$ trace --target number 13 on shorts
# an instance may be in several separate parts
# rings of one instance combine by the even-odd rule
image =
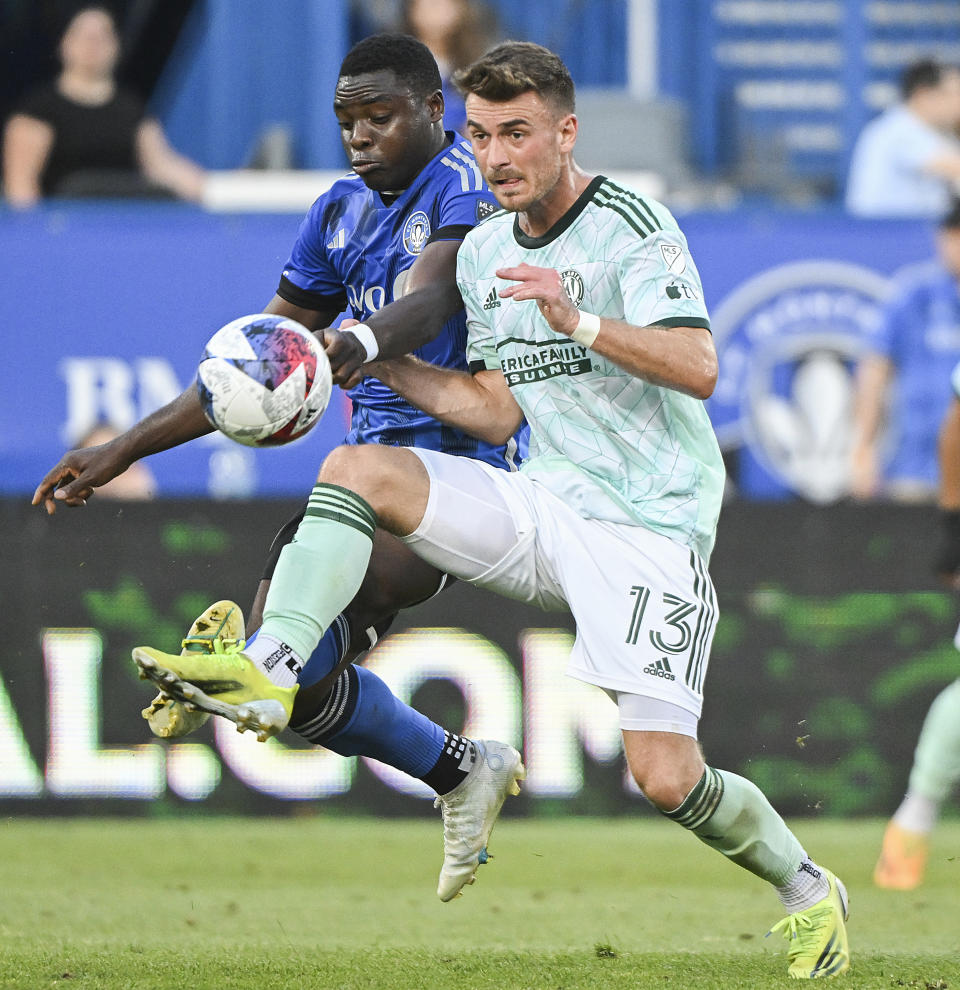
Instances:
[[[672,682],[679,678],[695,693],[702,694],[702,687],[716,615],[714,593],[704,574],[698,574],[695,591],[702,592],[692,601],[670,592],[657,592],[644,585],[632,585],[629,590],[632,605],[624,642],[628,646],[640,647],[639,652],[645,663],[642,669],[643,674]]]

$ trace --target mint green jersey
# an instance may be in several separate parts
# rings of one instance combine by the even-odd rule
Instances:
[[[712,427],[701,400],[637,378],[585,347],[552,330],[533,301],[501,300],[497,291],[512,283],[497,278],[494,271],[524,263],[557,270],[571,299],[581,310],[643,327],[709,327],[699,276],[682,233],[666,208],[598,175],[564,217],[543,237],[525,236],[514,213],[498,212],[467,233],[457,258],[457,278],[468,316],[467,356],[472,369],[500,369],[531,428],[530,456],[521,469],[555,493],[584,517],[643,526],[691,547],[707,561],[713,545],[724,482],[724,468]]]

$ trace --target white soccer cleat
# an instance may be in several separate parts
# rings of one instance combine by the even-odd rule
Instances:
[[[474,882],[477,867],[488,861],[487,843],[506,796],[520,794],[519,783],[526,775],[520,754],[510,746],[493,740],[474,741],[477,753],[476,760],[467,777],[454,790],[436,799],[435,806],[442,809],[444,829],[444,862],[440,873],[437,892],[442,901],[447,902],[457,896],[465,885]]]

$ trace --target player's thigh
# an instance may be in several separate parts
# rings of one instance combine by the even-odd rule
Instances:
[[[414,452],[422,461],[430,478],[430,491],[422,521],[415,531],[402,539],[422,558],[449,574],[512,598],[535,603],[545,608],[565,608],[559,587],[549,572],[541,569],[537,545],[537,526],[529,496],[530,483],[523,475],[496,469],[482,462],[417,448]]]
[[[345,610],[351,626],[351,633],[355,635],[390,618],[398,611],[426,600],[438,592],[444,583],[444,575],[429,563],[421,559],[396,537],[379,528],[375,532],[371,556],[363,582],[354,599]],[[263,609],[273,574],[283,548],[292,541],[304,513],[302,509],[282,527],[273,540],[248,619],[247,636],[251,635],[262,623]]]
[[[691,549],[643,528],[581,518],[560,502],[551,514],[552,527],[541,526],[542,547],[558,574],[578,628],[567,671],[573,676],[610,690],[662,700],[700,717],[703,686],[717,616],[716,596],[705,564]],[[631,724],[620,715],[623,729],[646,728],[644,721]]]

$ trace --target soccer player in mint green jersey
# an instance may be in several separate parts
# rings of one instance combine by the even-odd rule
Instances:
[[[717,363],[698,275],[683,235],[666,209],[576,165],[573,154],[577,133],[573,83],[560,58],[538,45],[511,42],[498,46],[457,77],[466,98],[468,131],[478,164],[502,208],[467,234],[457,257],[457,278],[467,311],[469,372],[430,367],[412,356],[378,364],[376,376],[427,414],[489,442],[503,442],[526,416],[531,432],[531,455],[519,473],[437,452],[374,446],[338,448],[326,459],[295,541],[282,552],[266,602],[261,635],[246,653],[184,665],[180,658],[139,647],[133,657],[151,677],[167,677],[168,690],[198,693],[186,674],[200,669],[203,680],[231,677],[250,686],[244,704],[290,703],[271,682],[271,670],[306,656],[362,580],[375,524],[396,535],[424,559],[459,578],[547,609],[569,609],[578,625],[567,673],[602,688],[618,706],[626,756],[634,779],[654,806],[716,850],[775,886],[788,915],[773,928],[789,937],[790,976],[808,979],[835,975],[849,968],[846,890],[831,872],[814,863],[758,789],[746,779],[705,765],[697,739],[706,668],[718,610],[707,568],[724,484],[721,457],[702,403],[715,386]]]
[[[885,829],[880,855],[874,871],[874,881],[879,887],[900,890],[913,890],[923,882],[929,850],[929,840],[943,804],[960,780],[960,681],[959,677],[942,690],[933,701],[924,719],[916,747],[905,796]],[[935,568],[941,579],[955,590],[960,589],[960,367],[958,363],[951,377],[953,399],[941,421],[938,449],[939,477],[939,500],[944,528],[944,540],[937,557]],[[959,629],[953,642],[960,649]]]

